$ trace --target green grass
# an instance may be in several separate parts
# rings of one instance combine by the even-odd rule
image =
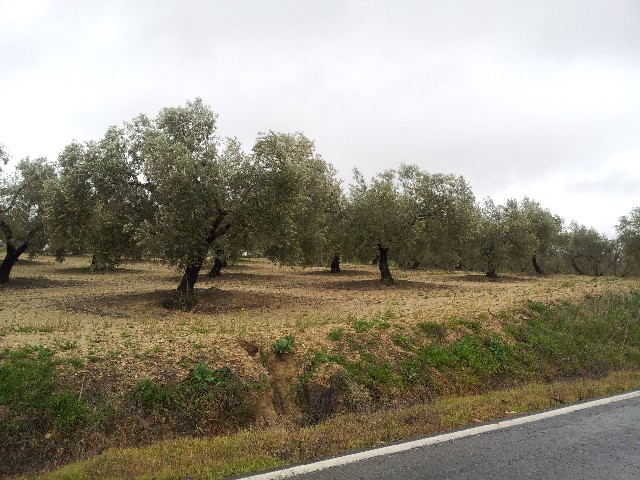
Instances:
[[[445,338],[447,333],[447,326],[439,323],[433,322],[420,322],[417,326],[419,331],[427,336],[435,339],[442,342]]]
[[[390,336],[397,350],[387,348],[374,328],[380,324],[380,316],[353,319],[353,334],[333,334],[333,340],[344,344],[345,348],[357,353],[357,357],[329,356],[328,362],[337,364],[348,378],[369,392],[369,397],[381,405],[400,390],[409,396],[421,389],[436,395],[454,392],[483,391],[501,384],[511,384],[539,378],[552,379],[582,376],[600,376],[616,370],[639,368],[640,364],[640,293],[594,297],[579,306],[566,303],[551,306],[529,300],[522,311],[510,314],[505,322],[503,336],[484,329],[480,322],[457,317],[448,326],[433,322],[420,322],[412,334],[399,329]],[[457,339],[449,343],[445,341],[450,331]],[[311,381],[313,376],[307,372],[306,380]]]
[[[4,416],[0,422],[0,442],[7,433],[14,435],[29,435],[31,429],[44,427],[64,431],[70,431],[84,424],[88,418],[88,411],[85,402],[77,395],[62,385],[54,366],[53,351],[37,346],[26,346],[16,351],[6,350],[0,354],[0,405],[6,406],[8,414]]]

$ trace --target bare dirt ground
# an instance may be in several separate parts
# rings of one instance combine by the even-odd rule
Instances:
[[[275,339],[287,334],[295,335],[295,351],[281,375],[294,379],[302,365],[302,356],[311,349],[330,346],[329,332],[337,328],[350,329],[355,317],[364,318],[380,315],[391,317],[395,328],[408,328],[420,322],[446,322],[455,317],[481,322],[484,327],[500,330],[502,312],[515,310],[530,300],[543,302],[578,301],[586,296],[612,291],[626,291],[640,287],[638,280],[568,276],[533,277],[506,275],[492,282],[480,274],[394,269],[397,285],[382,286],[376,266],[343,265],[343,272],[336,275],[323,268],[307,269],[275,266],[265,260],[244,260],[223,270],[222,276],[214,279],[202,275],[197,285],[198,303],[192,312],[169,310],[162,305],[172,294],[179,280],[179,273],[165,266],[148,262],[130,263],[112,273],[92,273],[87,270],[89,257],[74,257],[60,264],[47,256],[33,261],[23,261],[15,267],[10,285],[0,286],[0,348],[17,348],[24,345],[41,345],[54,349],[57,357],[74,360],[83,376],[94,382],[108,381],[115,388],[129,387],[141,378],[181,379],[198,362],[207,361],[211,367],[229,366],[245,378],[258,380],[274,373],[265,358]]]

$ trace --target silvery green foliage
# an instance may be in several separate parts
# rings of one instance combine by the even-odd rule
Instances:
[[[378,254],[377,246],[389,247],[389,255],[400,265],[415,265],[420,264],[450,268],[456,267],[463,259],[471,256],[472,240],[475,236],[479,216],[471,188],[463,177],[444,174],[430,174],[413,165],[402,164],[398,170],[388,170],[376,176],[368,184],[358,170],[354,172],[354,183],[350,188],[346,209],[349,235],[346,250],[347,255],[361,261],[370,261]]]
[[[633,271],[637,273],[640,269],[640,207],[634,207],[629,214],[621,217],[616,228],[623,258],[624,265],[628,271]]]
[[[335,169],[315,153],[315,144],[301,133],[287,133],[270,132],[259,134],[252,151],[251,174],[254,180],[253,189],[248,197],[249,221],[253,244],[269,258],[284,264],[318,265],[328,263],[337,248],[341,231],[341,192]]]
[[[597,276],[612,272],[618,257],[616,241],[608,238],[593,228],[588,228],[575,222],[571,222],[567,235],[567,253],[576,273]]]
[[[562,268],[562,252],[564,241],[563,237],[564,223],[563,219],[544,208],[537,202],[526,197],[520,203],[520,209],[527,220],[532,233],[536,239],[533,251],[529,253],[531,257],[536,256],[536,262],[540,264],[544,271],[548,273],[555,272]]]
[[[200,262],[206,257],[210,244],[207,240],[215,221],[227,208],[228,194],[223,176],[224,172],[218,153],[218,139],[215,135],[216,127],[216,115],[199,98],[183,106],[164,108],[153,121],[141,116],[134,121],[132,128],[137,131],[137,153],[143,178],[150,186],[150,196],[154,209],[153,214],[138,230],[138,235],[147,255],[156,256],[177,267],[184,268]]]
[[[16,248],[23,246],[33,255],[42,250],[47,243],[43,227],[43,215],[44,185],[56,175],[53,168],[43,157],[33,160],[26,158],[18,163],[13,173],[6,173],[0,184],[0,237],[5,248],[12,246]]]
[[[483,261],[485,270],[488,276],[495,276],[499,270],[506,267],[516,271],[527,269],[531,261],[531,257],[535,251],[537,242],[530,220],[516,200],[511,199],[506,201],[504,205],[497,205],[490,199],[486,199],[481,209],[482,214],[477,241],[480,248],[480,256]]]
[[[8,152],[6,148],[3,144],[0,144],[0,174],[2,171],[2,167],[8,163],[10,157]]]
[[[346,209],[348,237],[344,250],[346,257],[365,262],[369,262],[378,255],[378,245],[389,249],[392,258],[404,247],[412,221],[416,217],[411,210],[411,204],[407,196],[403,195],[402,188],[395,170],[388,170],[379,174],[367,183],[362,175],[358,170],[354,170],[354,184],[350,185]]]
[[[404,242],[397,256],[400,263],[408,265],[415,263],[452,269],[463,263],[469,262],[479,216],[474,195],[468,182],[461,176],[437,173],[433,174],[423,171],[416,166],[402,164],[399,170],[399,181],[409,210],[410,224],[407,229]]]
[[[130,144],[124,129],[111,126],[98,142],[72,143],[63,150],[58,159],[59,174],[57,180],[47,185],[46,220],[51,237],[52,247],[60,258],[69,253],[88,253],[93,255],[92,268],[99,270],[115,268],[124,258],[135,258],[141,256],[134,237],[136,228],[149,217],[151,209],[148,193],[140,181],[140,176],[130,153]]]

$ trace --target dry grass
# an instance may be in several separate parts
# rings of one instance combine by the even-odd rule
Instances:
[[[199,302],[192,312],[168,310],[162,305],[178,283],[179,273],[155,263],[131,263],[112,273],[89,273],[89,257],[76,257],[57,264],[52,258],[42,257],[36,261],[22,262],[15,267],[11,284],[0,287],[0,348],[36,344],[55,349],[57,357],[80,358],[85,364],[83,373],[97,381],[111,377],[118,377],[118,388],[128,388],[141,378],[183,378],[196,361],[208,361],[213,367],[229,366],[244,378],[257,380],[269,374],[258,351],[269,352],[274,339],[294,333],[298,360],[309,350],[330,347],[329,332],[337,328],[350,328],[354,317],[368,317],[390,311],[395,326],[400,329],[422,322],[445,322],[455,317],[477,320],[485,328],[500,330],[500,313],[518,308],[529,300],[551,303],[565,299],[579,302],[581,297],[615,291],[627,291],[640,285],[636,280],[566,276],[536,277],[505,277],[492,282],[480,275],[396,269],[397,286],[381,286],[376,266],[344,265],[344,272],[335,276],[322,269],[281,268],[263,260],[242,261],[224,270],[222,278],[212,279],[202,276],[198,284]],[[285,368],[301,368],[303,361],[291,361]],[[293,378],[301,372],[291,371],[288,376]]]

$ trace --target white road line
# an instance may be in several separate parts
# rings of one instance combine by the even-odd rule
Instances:
[[[458,431],[438,435],[404,443],[397,444],[311,463],[292,467],[285,469],[256,475],[244,478],[256,480],[277,480],[322,470],[332,467],[353,463],[363,460],[386,455],[393,454],[424,446],[437,444],[483,433],[498,430],[517,425],[525,424],[570,413],[577,411],[608,404],[640,396],[640,391],[634,391],[628,393],[564,407],[523,417],[506,420]]]

